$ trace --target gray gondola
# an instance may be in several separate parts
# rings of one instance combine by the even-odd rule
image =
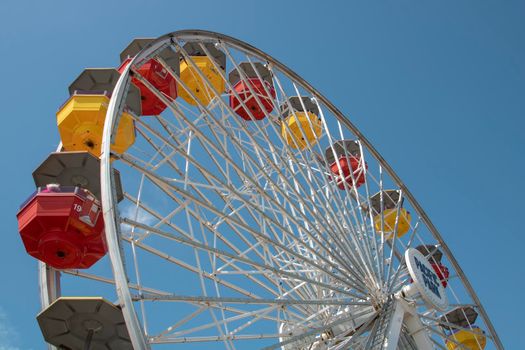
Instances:
[[[60,349],[81,350],[87,349],[92,350],[129,350],[133,349],[122,312],[120,308],[100,297],[60,297],[36,317],[45,340]]]

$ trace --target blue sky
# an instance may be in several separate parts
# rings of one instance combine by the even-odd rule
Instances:
[[[394,168],[429,214],[470,279],[507,348],[514,349],[525,347],[522,329],[524,274],[521,269],[524,164],[525,140],[525,1],[346,1],[258,2],[248,6],[246,1],[125,1],[52,2],[3,0],[0,5],[0,101],[2,106],[4,165],[0,176],[5,188],[1,205],[3,243],[0,247],[0,262],[3,286],[0,290],[0,350],[41,349],[43,342],[34,318],[38,311],[36,262],[25,253],[17,232],[15,215],[19,204],[33,191],[31,172],[58,143],[58,135],[55,124],[55,111],[67,99],[67,86],[85,67],[105,67],[118,65],[120,51],[136,36],[157,36],[180,29],[196,28],[217,31],[242,39],[267,52],[292,68],[323,93],[359,127]]]

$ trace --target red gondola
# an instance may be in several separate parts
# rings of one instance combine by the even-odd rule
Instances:
[[[155,59],[151,59],[138,68],[137,73],[154,86],[157,90],[171,100],[177,99],[177,87],[175,79],[161,63]],[[144,84],[136,78],[132,78],[132,83],[136,85],[140,90],[142,103],[142,115],[157,115],[163,112],[167,106]],[[134,39],[121,54],[121,64],[118,70],[121,73],[139,51],[154,39]],[[175,74],[179,75],[179,56],[173,50],[165,49],[159,55]]]
[[[229,79],[234,91],[239,95],[239,99],[230,91],[230,105],[239,116],[246,120],[252,120],[252,117],[257,120],[264,119],[267,113],[270,113],[274,108],[272,100],[277,96],[272,84],[272,79],[270,71],[262,64],[258,62],[254,63],[244,62],[239,64],[239,69],[232,70],[229,74]],[[250,112],[242,106],[241,101],[246,105]],[[240,74],[239,70],[242,70],[243,74]]]
[[[365,171],[368,167],[366,162],[362,161],[361,153],[359,145],[355,140],[342,140],[334,143],[332,147],[327,148],[325,152],[325,156],[329,167],[335,178],[338,187],[343,190],[345,189],[345,182],[348,189],[355,185],[356,188],[365,183]]]
[[[51,184],[40,188],[22,205],[17,215],[19,231],[26,249],[30,255],[57,269],[78,268],[88,268],[104,256],[107,251],[104,233],[104,225],[100,202],[87,190],[77,187],[61,187],[55,184]]]

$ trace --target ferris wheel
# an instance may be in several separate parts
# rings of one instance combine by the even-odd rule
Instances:
[[[87,69],[69,86],[70,97],[56,114],[62,144],[33,172],[37,189],[22,205],[18,215],[20,232],[28,253],[40,260],[41,311],[37,318],[49,348],[78,349],[139,349],[168,348],[320,350],[327,349],[504,349],[477,295],[435,226],[393,170],[348,118],[314,88],[287,67],[265,53],[237,39],[211,32],[191,30],[175,32],[156,39],[136,39],[121,53],[119,68]]]

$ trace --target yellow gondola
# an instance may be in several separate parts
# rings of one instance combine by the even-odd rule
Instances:
[[[479,350],[483,350],[486,345],[486,337],[484,333],[480,328],[473,325],[471,329],[462,329],[455,332],[450,335],[446,341],[446,345],[449,350],[462,349]]]
[[[403,198],[400,198],[400,192],[397,190],[385,190],[385,191],[377,193],[370,198],[370,206],[372,211],[374,226],[377,233],[384,233],[386,238],[389,239],[393,238],[395,228],[397,220],[397,226],[396,237],[403,237],[410,229],[411,215],[406,209],[402,207]],[[397,214],[399,209],[399,216]],[[383,203],[381,205],[381,199]]]
[[[314,145],[322,134],[322,123],[318,116],[319,112],[317,106],[307,97],[299,97],[295,96],[289,98],[288,102],[282,105],[281,109],[284,119],[281,125],[281,134],[287,144],[294,149],[303,149],[308,145]]]
[[[197,102],[185,88],[189,89],[191,92],[202,105],[207,106],[216,95],[214,89],[220,94],[225,91],[225,82],[222,76],[224,73],[226,62],[225,54],[217,49],[213,44],[209,43],[203,44],[206,49],[213,57],[207,56],[205,52],[199,44],[195,43],[187,43],[183,48],[191,58],[196,68],[189,62],[182,58],[180,64],[180,78],[186,87],[181,86],[178,90],[179,96],[189,104],[196,106]],[[211,88],[199,73],[205,76],[213,88]],[[222,75],[216,67],[214,63],[223,70]]]
[[[57,113],[57,123],[63,147],[68,151],[87,151],[97,157],[100,157],[104,123],[109,102],[109,97],[106,95],[87,95],[73,95],[61,108]],[[120,119],[114,141],[110,149],[116,153],[123,153],[135,142],[135,132],[133,119],[130,114],[124,112]]]
[[[104,123],[109,104],[110,96],[120,75],[115,68],[90,68],[83,71],[69,87],[70,97],[57,113],[57,124],[63,147],[67,151],[87,151],[100,158]],[[134,121],[130,113],[132,112],[137,116],[141,116],[140,90],[132,83],[126,98],[126,106],[123,113],[119,119],[117,131],[111,148],[112,152],[123,153],[134,143],[135,139]]]
[[[377,232],[384,232],[387,239],[393,238],[393,230],[394,232],[397,216],[397,208],[392,209],[387,209],[383,210],[383,215],[379,214],[374,217],[374,222],[375,228]],[[399,218],[397,226],[397,237],[401,237],[409,231],[411,218],[410,214],[405,208],[399,208]],[[384,223],[382,228],[381,217],[384,216]]]

